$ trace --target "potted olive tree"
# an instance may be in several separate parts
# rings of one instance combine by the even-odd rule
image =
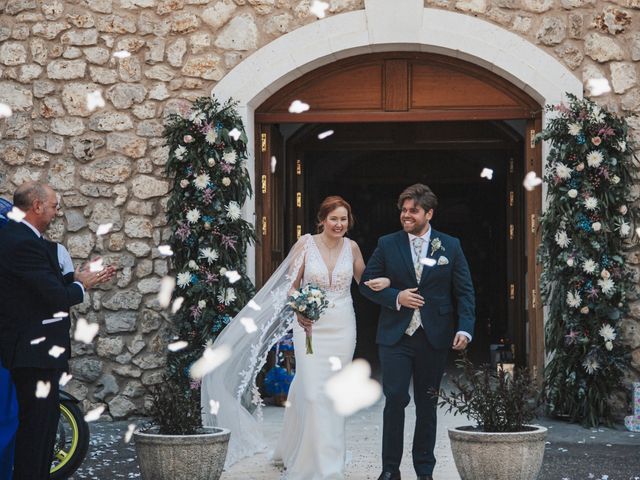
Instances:
[[[152,427],[134,432],[135,445],[142,476],[144,480],[215,480],[219,478],[224,466],[230,434],[228,429],[209,427],[203,427],[201,410],[199,389],[191,389],[182,385],[179,378],[165,378],[163,382],[151,388],[151,403],[150,410]]]
[[[538,385],[526,369],[514,368],[511,373],[504,368],[492,369],[488,364],[477,368],[465,357],[456,363],[462,370],[462,374],[452,380],[455,390],[447,392],[441,389],[438,394],[440,407],[448,407],[447,411],[466,416],[474,421],[475,425],[450,428],[448,432],[455,464],[462,480],[535,480],[540,470],[543,458],[547,428],[530,424],[536,416],[537,404],[534,397]]]

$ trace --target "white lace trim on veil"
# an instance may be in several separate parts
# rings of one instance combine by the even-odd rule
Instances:
[[[218,368],[203,378],[201,394],[204,425],[230,428],[231,434],[225,466],[229,466],[241,459],[267,449],[261,427],[263,402],[256,384],[256,378],[266,361],[268,352],[289,330],[295,318],[294,313],[284,311],[286,299],[302,267],[311,236],[306,234],[294,246],[289,254],[249,304],[238,313],[219,335],[212,346],[216,348],[226,345],[232,349],[231,357]],[[253,319],[257,328],[255,332],[249,333],[241,320],[247,318]],[[211,401],[218,402],[219,406],[217,416],[211,413]],[[256,311],[256,305],[261,309]]]

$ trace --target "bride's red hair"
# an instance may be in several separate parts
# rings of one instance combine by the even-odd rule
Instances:
[[[353,227],[355,221],[352,212],[350,204],[340,196],[327,196],[319,206],[317,217],[317,232],[320,233],[323,231],[323,227],[322,223],[328,217],[331,212],[340,207],[344,207],[347,211],[348,223],[347,231]]]

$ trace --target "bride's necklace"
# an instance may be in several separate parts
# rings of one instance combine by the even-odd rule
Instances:
[[[320,233],[319,238],[324,247],[328,250],[329,254],[329,259],[331,263],[333,263],[334,257],[334,253],[336,252],[340,242],[338,241],[334,247],[329,247],[323,238],[323,237],[322,233],[321,235]]]

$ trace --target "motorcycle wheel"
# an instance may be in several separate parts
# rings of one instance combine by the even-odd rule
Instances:
[[[61,400],[60,405],[60,416],[54,449],[54,456],[50,473],[50,480],[65,480],[75,472],[81,465],[88,451],[89,445],[89,428],[82,412],[76,403],[68,400]]]

